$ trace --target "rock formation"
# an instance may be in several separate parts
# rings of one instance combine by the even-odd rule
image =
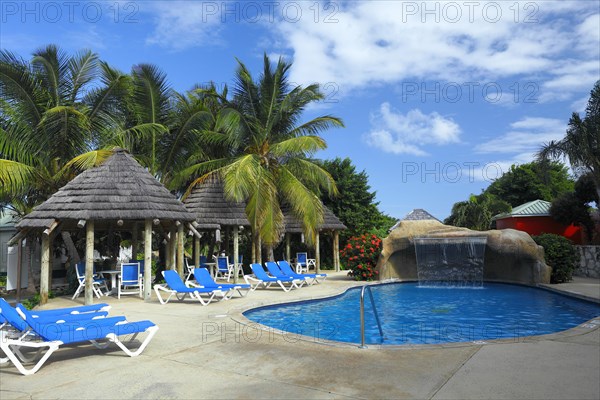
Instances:
[[[413,237],[429,237],[450,238],[476,236],[487,236],[487,241],[485,254],[484,281],[507,282],[534,285],[538,283],[550,283],[551,268],[545,264],[543,248],[537,245],[527,233],[512,229],[477,231],[445,225],[435,220],[412,221],[407,220],[400,222],[397,226],[383,242],[382,254],[379,259],[377,266],[381,280],[393,279],[408,280],[417,280],[417,267],[415,249]]]

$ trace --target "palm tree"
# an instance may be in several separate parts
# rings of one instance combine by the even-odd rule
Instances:
[[[6,50],[0,51],[0,171],[0,196],[18,212],[24,214],[43,201],[67,182],[79,171],[101,163],[110,153],[106,151],[97,151],[95,145],[102,134],[116,126],[113,114],[115,102],[125,87],[125,77],[98,60],[97,55],[89,51],[83,51],[70,57],[55,46],[50,45],[35,52],[31,61],[27,62]],[[91,87],[99,77],[102,85],[95,88]]]
[[[223,147],[222,156],[201,162],[185,170],[182,176],[201,175],[189,187],[188,192],[198,183],[216,174],[223,179],[226,196],[233,201],[246,201],[246,213],[252,226],[257,255],[260,254],[260,241],[270,248],[280,241],[283,224],[283,215],[279,204],[288,204],[295,215],[303,223],[308,241],[313,242],[322,219],[322,205],[318,196],[321,190],[333,195],[337,189],[331,175],[309,158],[317,151],[326,148],[326,143],[318,134],[332,127],[342,127],[343,123],[338,117],[326,115],[301,123],[300,118],[308,105],[324,98],[317,84],[291,87],[286,79],[291,65],[280,59],[274,68],[265,54],[263,72],[256,82],[245,65],[239,60],[235,78],[234,95],[230,102],[223,95],[219,97],[224,106],[215,116],[212,129],[201,132],[202,142],[213,145],[219,144]]]
[[[600,196],[600,79],[592,89],[586,110],[586,114],[582,121],[579,114],[575,111],[571,116],[565,138],[558,141],[552,141],[542,147],[538,154],[538,158],[542,159],[567,157],[572,166],[592,173],[593,178],[599,198]]]

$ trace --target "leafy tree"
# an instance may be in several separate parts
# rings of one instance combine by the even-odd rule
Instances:
[[[71,57],[52,44],[35,52],[31,61],[26,61],[5,49],[0,52],[0,198],[4,199],[17,211],[24,214],[43,201],[71,179],[78,171],[101,163],[111,153],[95,150],[95,144],[102,134],[116,126],[112,113],[116,99],[124,89],[125,78],[98,59],[97,55],[89,51],[83,51]]]
[[[387,230],[395,223],[395,219],[379,211],[378,204],[375,200],[376,192],[371,192],[368,182],[368,177],[365,171],[357,172],[355,167],[349,158],[322,161],[322,166],[334,179],[341,195],[333,198],[322,196],[323,202],[349,229],[342,233],[342,238],[383,231],[383,236],[387,236]]]
[[[447,224],[476,230],[486,230],[490,229],[492,222],[492,217],[497,214],[511,210],[510,204],[500,199],[493,195],[483,192],[480,196],[472,195],[468,201],[458,202],[454,204],[450,216],[443,221]]]
[[[550,210],[552,218],[561,223],[567,225],[573,224],[584,226],[589,239],[591,240],[594,232],[594,222],[591,215],[589,204],[593,201],[598,204],[597,195],[591,174],[587,174],[580,177],[575,184],[575,191],[571,192],[565,193],[553,201]]]
[[[565,138],[558,141],[553,141],[542,147],[538,154],[538,158],[543,159],[566,157],[574,168],[578,168],[584,171],[591,172],[596,188],[597,197],[600,197],[600,80],[595,83],[590,95],[584,119],[575,111],[570,118]]]
[[[205,130],[201,132],[201,141],[211,144],[220,143],[225,149],[222,157],[200,162],[184,171],[182,176],[201,175],[189,188],[212,175],[219,175],[223,179],[226,197],[234,201],[246,201],[246,212],[254,233],[254,242],[257,246],[256,255],[260,255],[260,241],[270,247],[279,242],[283,226],[283,215],[279,204],[289,204],[293,213],[303,223],[307,240],[313,244],[318,225],[322,222],[322,206],[317,194],[321,191],[334,195],[337,190],[333,179],[327,172],[309,158],[314,152],[327,147],[319,133],[333,127],[343,127],[343,122],[339,118],[328,115],[320,116],[309,121],[301,122],[301,116],[308,105],[324,98],[317,84],[292,87],[287,78],[291,65],[280,59],[274,67],[265,54],[262,74],[256,81],[245,65],[239,59],[236,73],[233,99],[229,100],[221,96],[221,100],[226,107],[222,112],[223,122],[218,131]]]
[[[596,207],[600,206],[600,200],[597,193],[592,174],[588,173],[579,177],[575,184],[575,193],[577,197],[584,203],[588,204],[592,202],[596,202]]]
[[[532,162],[527,164],[517,165],[512,165],[510,169],[488,187],[485,192],[507,202],[513,207],[535,200],[539,199],[551,201],[562,193],[566,193],[572,191],[574,186],[573,182],[569,177],[567,168],[563,165],[557,162],[546,162],[544,166],[542,162]]]

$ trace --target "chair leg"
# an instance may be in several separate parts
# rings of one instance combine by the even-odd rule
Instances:
[[[139,356],[143,351],[152,339],[154,335],[155,335],[159,328],[158,326],[153,326],[148,328],[145,332],[148,334],[138,349],[134,351],[131,350],[124,345],[115,334],[112,333],[107,336],[108,340],[113,342],[122,349],[125,353],[131,357]]]
[[[7,339],[2,335],[0,342],[0,347],[15,366],[23,375],[32,375],[40,369],[53,352],[59,348],[61,342],[26,342],[18,340]],[[47,347],[48,349],[41,359],[35,364],[35,366],[29,369],[25,368],[23,364],[11,348],[12,345],[22,347],[42,348]]]

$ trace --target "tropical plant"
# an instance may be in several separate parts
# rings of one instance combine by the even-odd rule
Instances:
[[[590,95],[586,110],[586,114],[583,120],[577,111],[573,113],[569,121],[567,132],[564,138],[558,141],[552,141],[542,147],[538,154],[538,159],[544,159],[566,157],[573,167],[587,172],[591,172],[598,196],[600,199],[600,80],[595,83]]]
[[[349,158],[337,158],[333,160],[324,160],[321,164],[325,170],[329,172],[335,181],[339,192],[345,195],[331,198],[326,196],[322,196],[323,203],[349,228],[340,235],[342,239],[368,232],[373,233],[378,232],[380,236],[384,236],[397,220],[379,211],[378,204],[375,200],[376,192],[371,192],[368,182],[368,176],[365,171],[357,172],[355,167]]]
[[[550,213],[553,219],[565,225],[573,224],[583,226],[590,241],[593,237],[595,224],[593,220],[589,203],[594,202],[598,203],[597,194],[591,173],[580,176],[575,185],[575,191],[563,194],[554,200],[550,208]]]
[[[30,63],[5,50],[0,51],[0,173],[0,198],[21,214],[29,212],[33,207],[46,199],[83,169],[100,164],[111,152],[96,150],[95,145],[102,134],[116,126],[114,117],[115,103],[125,87],[125,77],[98,60],[97,55],[89,51],[83,51],[70,57],[55,46],[50,45],[35,52]]]
[[[538,161],[519,165],[512,165],[508,171],[489,185],[485,192],[507,202],[513,207],[538,199],[551,201],[563,194],[572,191],[574,186],[573,180],[569,177],[568,170],[562,163]]]
[[[350,270],[349,275],[353,277],[357,280],[364,280],[369,281],[375,279],[378,272],[375,267],[381,252],[381,239],[375,235],[364,235],[354,236],[348,239],[347,243],[340,251],[340,258],[345,268]]]
[[[538,236],[533,236],[534,241],[544,248],[545,261],[552,268],[551,283],[561,283],[570,281],[572,278],[572,274],[579,262],[580,258],[579,254],[570,241],[562,236],[553,234],[543,234]]]
[[[336,193],[335,182],[327,172],[309,158],[317,151],[327,147],[320,133],[332,127],[343,126],[342,120],[326,114],[305,122],[300,121],[307,106],[324,98],[317,84],[291,87],[287,77],[291,65],[280,59],[274,67],[265,54],[263,71],[258,80],[254,80],[253,75],[239,59],[232,100],[219,96],[223,106],[216,115],[213,129],[201,131],[201,143],[220,146],[222,156],[198,163],[182,172],[182,176],[200,176],[190,184],[189,190],[198,183],[216,174],[223,180],[226,198],[235,201],[246,201],[246,212],[252,227],[258,256],[260,252],[259,242],[271,247],[279,242],[283,224],[283,216],[280,205],[288,204],[295,215],[304,224],[307,241],[313,242],[322,219],[322,206],[318,196],[321,190],[332,195]]]
[[[490,229],[492,221],[492,217],[497,214],[511,210],[510,204],[492,195],[483,192],[480,196],[471,195],[469,201],[458,202],[453,205],[451,215],[443,221],[447,224],[481,231]]]

